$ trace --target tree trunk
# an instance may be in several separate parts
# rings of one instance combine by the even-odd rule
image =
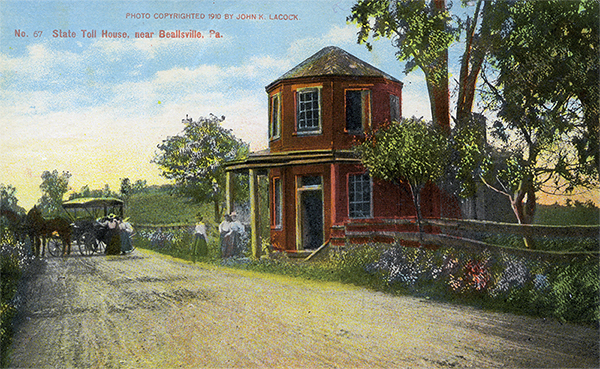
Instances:
[[[525,181],[525,183],[522,182],[521,186],[510,200],[511,206],[519,224],[531,224],[533,223],[536,207],[536,200],[535,191],[532,184],[526,183],[530,181]],[[531,236],[526,235],[523,239],[526,248],[531,249],[535,249],[535,244]],[[525,195],[527,198],[525,201]]]
[[[419,233],[419,240],[422,246],[423,242],[423,234],[424,232],[422,223],[421,202],[421,192],[422,186],[410,185],[413,201],[415,207],[418,227]]]
[[[479,0],[476,7],[474,17],[467,25],[467,32],[464,52],[461,61],[461,67],[459,81],[459,87],[457,107],[457,124],[460,126],[467,124],[470,118],[474,101],[476,83],[484,61],[487,55],[489,47],[489,43],[485,42],[486,36],[489,36],[488,16],[487,15],[490,4],[491,3],[487,1],[483,3],[484,8],[483,10],[481,31],[478,36],[475,34],[482,0]]]
[[[448,83],[448,49],[444,49],[440,54],[434,63],[427,68],[422,68],[426,75],[426,78],[433,122],[449,132],[450,128],[449,90]],[[433,0],[434,6],[436,12],[444,12],[446,9],[446,0]],[[445,29],[445,24],[441,23],[437,26]]]

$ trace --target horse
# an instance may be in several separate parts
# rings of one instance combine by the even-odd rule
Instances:
[[[52,237],[56,232],[61,239],[63,246],[63,256],[70,255],[71,251],[71,224],[66,218],[54,217],[56,218],[46,219],[43,230],[41,235],[43,240],[44,244],[47,245],[48,239]]]
[[[25,222],[28,236],[29,236],[34,253],[36,257],[44,256],[45,252],[45,248],[42,248],[43,244],[41,240],[42,235],[45,225],[45,220],[42,215],[41,211],[40,211],[35,204],[29,211],[26,215]]]
[[[52,237],[56,232],[59,236],[63,244],[63,255],[69,255],[71,251],[71,224],[67,219],[58,217],[47,219],[43,217],[40,210],[35,206],[27,213],[26,218],[27,231],[32,243],[34,251],[34,255],[37,257],[44,256],[48,239]]]

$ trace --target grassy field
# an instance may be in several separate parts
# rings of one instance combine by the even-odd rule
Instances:
[[[198,204],[194,203],[188,199],[178,196],[167,186],[151,188],[144,192],[138,193],[131,196],[126,205],[125,213],[133,224],[165,224],[194,223],[196,214],[200,213],[207,219],[211,220],[214,218],[213,211],[213,207],[209,204]]]
[[[587,203],[574,202],[571,206],[554,204],[555,205],[538,205],[535,218],[535,224],[552,225],[562,225],[566,226],[571,225],[600,225],[600,209],[592,204]]]

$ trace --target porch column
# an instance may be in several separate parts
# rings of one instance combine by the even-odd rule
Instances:
[[[234,210],[233,187],[233,176],[231,172],[227,170],[226,175],[226,206],[225,210],[226,214],[231,214]]]
[[[256,169],[249,169],[249,182],[250,202],[251,224],[251,244],[252,256],[257,259],[261,257],[262,247],[261,248],[260,225],[259,198],[258,189],[258,177]]]

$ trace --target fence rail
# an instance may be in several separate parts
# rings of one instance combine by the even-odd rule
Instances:
[[[418,234],[415,219],[390,219],[360,222],[354,221],[335,227],[335,231],[351,243],[355,241],[362,242],[366,239],[376,240],[385,238],[446,247],[476,251],[491,250],[506,251],[513,254],[540,260],[549,260],[558,259],[600,257],[600,250],[592,251],[560,251],[536,250],[499,245],[476,239],[478,234],[503,234],[534,237],[573,238],[600,238],[600,226],[559,226],[537,225],[525,225],[484,221],[441,218],[442,219],[425,219],[422,223],[425,229],[423,234]]]
[[[425,219],[424,224],[448,229],[493,233],[516,234],[524,236],[530,236],[537,237],[541,236],[562,237],[600,237],[600,226],[580,226],[582,225],[566,226],[538,225],[506,223],[501,223],[486,221],[440,218],[442,219]]]

